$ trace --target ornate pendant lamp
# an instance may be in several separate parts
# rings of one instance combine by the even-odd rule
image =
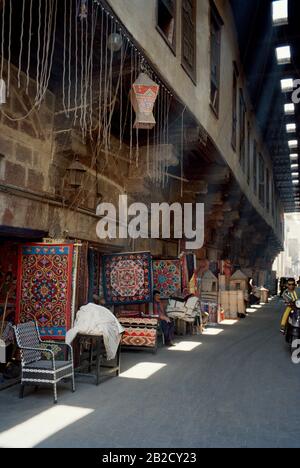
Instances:
[[[141,73],[132,87],[131,94],[131,102],[134,109],[136,113],[136,120],[134,126],[135,129],[147,129],[151,130],[155,127],[156,123],[153,113],[153,108],[159,92],[160,86],[155,83],[147,74]]]

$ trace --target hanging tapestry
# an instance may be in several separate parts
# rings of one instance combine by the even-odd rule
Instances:
[[[102,275],[101,264],[101,260],[102,256],[100,252],[96,250],[91,248],[89,249],[88,258],[89,282],[89,293],[88,298],[90,303],[94,301],[94,296],[103,297]]]
[[[71,317],[72,281],[73,245],[56,245],[32,244],[20,247],[19,252],[18,284],[17,289],[17,323],[24,323],[30,321],[37,321],[42,338],[51,339],[63,340],[70,327]]]
[[[78,260],[77,277],[76,288],[77,286],[76,301],[76,313],[82,305],[87,305],[88,301],[88,279],[89,281],[88,274],[88,242],[81,242],[78,248]]]
[[[17,269],[18,259],[18,248],[17,244],[10,242],[6,242],[0,245],[0,318],[6,308],[6,319],[14,322],[15,318],[16,298]]]
[[[181,269],[179,260],[154,260],[153,263],[153,277],[154,289],[160,291],[163,299],[167,299],[181,294]]]
[[[152,299],[152,282],[151,259],[150,253],[140,253],[136,254],[122,254],[103,256],[103,280],[105,299],[108,304],[128,304],[149,303]]]

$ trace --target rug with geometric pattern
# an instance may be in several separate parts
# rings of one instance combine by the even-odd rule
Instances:
[[[17,323],[24,323],[30,321],[36,321],[42,338],[47,339],[51,339],[64,340],[66,333],[70,329],[71,321],[72,279],[73,245],[69,244],[50,245],[46,244],[31,244],[21,246],[19,250],[19,260],[17,294]]]
[[[181,266],[179,260],[153,260],[153,277],[154,289],[160,291],[162,299],[167,299],[181,294]]]
[[[103,256],[103,282],[105,299],[107,303],[116,305],[129,304],[150,303],[152,299],[152,282],[151,259],[150,253],[123,254],[109,255]]]

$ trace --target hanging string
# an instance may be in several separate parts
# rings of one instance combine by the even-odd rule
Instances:
[[[29,74],[30,66],[31,48],[32,32],[32,14],[33,4],[33,0],[30,0],[30,11],[29,34],[28,48],[27,67],[27,75],[26,88],[26,92],[28,95],[29,87],[29,82],[30,78]]]
[[[89,5],[87,2],[86,6],[87,12],[87,17],[85,21],[84,20],[85,26],[85,60],[84,58],[85,63],[84,84],[84,91],[83,114],[83,138],[84,142],[86,141],[87,131],[87,108],[88,90],[89,68],[88,70],[89,58],[89,47],[88,49],[89,43],[88,39],[89,37],[89,19],[88,21],[89,15]]]
[[[39,86],[40,66],[40,52],[41,42],[40,38],[41,34],[41,6],[42,6],[41,2],[39,2],[38,17],[38,33],[37,31],[38,39],[37,56],[37,60],[36,79],[36,95],[40,94],[39,93]]]
[[[84,28],[84,19],[81,19],[80,26],[81,24],[81,51],[80,49],[81,55],[81,75],[80,96],[80,126],[82,130],[83,128],[83,101],[84,93],[83,95],[84,85]],[[82,137],[83,135],[83,129],[82,131]]]
[[[23,0],[22,11],[21,31],[20,40],[20,46],[19,59],[18,78],[18,88],[22,87],[21,86],[21,76],[22,64],[23,46],[24,30],[25,10],[25,0]]]
[[[47,58],[46,51],[47,43],[48,25],[47,21],[48,17],[50,14],[50,1],[46,0],[45,3],[45,7],[44,26],[43,47],[42,61],[40,77],[40,83],[38,97],[42,92],[42,84],[44,81],[46,64]]]
[[[71,70],[72,56],[72,15],[73,11],[72,7],[74,1],[70,0],[69,25],[69,66],[68,64],[69,72],[68,81],[69,85],[68,90],[68,117],[70,112],[71,104],[71,90],[72,86],[71,75],[72,68]]]
[[[164,142],[164,110],[165,106],[164,97],[164,93],[163,88],[160,88],[161,98],[161,112],[160,117],[161,121],[160,126],[160,182],[163,186],[164,173],[165,169],[165,163],[166,157],[164,157],[164,153],[165,149],[163,144]]]
[[[103,47],[104,19],[104,11],[105,10],[101,9],[101,30],[100,51],[100,56],[99,77],[99,98],[98,103],[99,107],[98,112],[98,134],[97,147],[98,151],[99,151],[102,126],[102,92],[103,70]]]
[[[2,13],[2,35],[1,54],[1,79],[3,79],[4,65],[4,53],[5,35],[5,12],[6,2],[7,1],[3,0]]]
[[[148,176],[152,175],[150,173],[150,131],[148,128],[147,133],[147,174]]]
[[[45,74],[45,78],[43,81],[43,85],[41,89],[42,90],[40,96],[36,96],[36,98],[33,107],[23,116],[19,118],[13,118],[11,117],[1,109],[2,114],[8,119],[15,122],[24,120],[28,118],[35,110],[41,103],[48,89],[53,63],[55,45],[55,41],[57,24],[57,4],[58,0],[53,0],[52,5],[53,7],[50,12],[49,20],[50,26],[50,34],[48,38],[48,43],[47,48],[48,52],[50,48],[49,45],[51,41],[52,36],[52,48],[51,52],[47,55],[51,58],[48,62],[47,69]],[[53,26],[53,32],[51,31]],[[54,8],[55,3],[55,10]]]
[[[111,114],[112,105],[112,101],[113,81],[113,62],[114,54],[113,47],[111,47],[110,62],[110,72],[109,85],[110,83],[109,92],[109,108]],[[107,131],[108,133],[108,138],[107,140],[108,144],[107,146],[110,151],[111,147],[111,119],[110,119]],[[115,34],[116,29],[116,25],[112,20],[111,22],[111,36],[112,38],[114,33]]]
[[[156,183],[158,183],[161,181],[159,180],[160,174],[160,170],[159,172],[160,167],[160,163],[159,159],[160,155],[160,145],[159,147],[160,139],[160,124],[161,126],[160,117],[161,101],[159,96],[158,100],[157,119],[157,131],[156,150]]]
[[[51,69],[52,65],[51,61],[49,61],[50,51],[50,45],[54,50],[55,40],[55,34],[52,38],[52,22],[54,15],[54,0],[49,3],[49,12],[48,17],[45,17],[45,21],[48,24],[46,37],[47,39],[45,51],[45,58],[40,89],[41,89],[40,94],[41,96],[47,90],[48,84],[47,84],[49,73],[51,73]],[[41,103],[41,99],[39,105],[39,107]],[[51,67],[49,66],[51,62]]]
[[[105,151],[106,162],[108,162],[107,136],[106,131],[107,125],[107,121],[108,99],[108,90],[109,82],[108,71],[109,73],[108,64],[108,51],[107,42],[105,44],[105,70],[104,91],[104,98],[103,129],[103,135]],[[106,20],[106,42],[107,40],[109,31],[109,16],[107,11]]]
[[[67,40],[67,36],[66,38],[67,30],[67,6],[66,4],[67,0],[63,0],[64,4],[64,23],[63,50],[63,83],[62,87],[63,95],[63,108],[65,112],[66,116],[68,116],[68,112],[66,104],[65,88],[66,86],[66,60]]]
[[[120,143],[119,148],[121,151],[123,140],[122,136],[123,118],[123,73],[121,73],[120,93],[120,99],[119,97],[120,107]],[[123,63],[124,57],[124,48],[122,44],[121,51],[121,63]],[[122,43],[124,38],[123,38],[121,33],[121,29],[120,28],[119,32],[122,38]]]
[[[76,9],[75,11],[75,61],[75,86],[74,105],[75,109],[74,120],[73,125],[75,126],[77,122],[78,116],[78,13]]]
[[[133,107],[131,104],[130,113],[130,164],[132,163],[133,151]],[[130,82],[131,84],[131,88],[130,92],[132,93],[133,77],[133,47],[131,47],[131,78]]]
[[[48,89],[52,70],[54,56],[56,32],[57,28],[57,16],[58,4],[58,0],[54,0],[54,4],[52,10],[52,12],[50,16],[51,20],[51,24],[49,40],[49,45],[51,41],[51,36],[52,38],[52,49],[50,55],[50,60],[48,63],[47,72],[44,84],[44,88],[40,100],[39,104],[41,103]],[[52,18],[53,20],[53,31],[51,35],[52,27]]]
[[[186,109],[186,105],[182,113],[181,124],[181,198],[183,198],[183,176],[184,158],[184,116]]]
[[[12,25],[12,4],[11,0],[10,0],[9,9],[9,32],[8,51],[8,69],[7,88],[7,95],[9,98],[10,93],[10,89],[11,73],[11,53]]]
[[[90,140],[93,141],[93,77],[94,59],[93,61],[94,55],[94,41],[97,22],[98,16],[98,6],[95,8],[93,3],[92,8],[92,35],[91,42],[90,63],[90,104],[89,125],[89,132]]]

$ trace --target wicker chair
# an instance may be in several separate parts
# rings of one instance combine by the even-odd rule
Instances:
[[[73,354],[72,347],[64,343],[56,343],[41,340],[37,325],[33,322],[28,322],[14,327],[17,343],[21,352],[22,372],[20,394],[20,398],[23,398],[25,385],[38,387],[45,384],[53,386],[54,394],[54,403],[57,404],[57,383],[64,379],[71,378],[72,384],[72,391],[75,392],[75,382],[74,373]],[[70,354],[67,361],[59,361],[55,359],[54,351],[48,348],[57,345],[65,347]],[[50,354],[50,360],[43,360],[43,353]]]

